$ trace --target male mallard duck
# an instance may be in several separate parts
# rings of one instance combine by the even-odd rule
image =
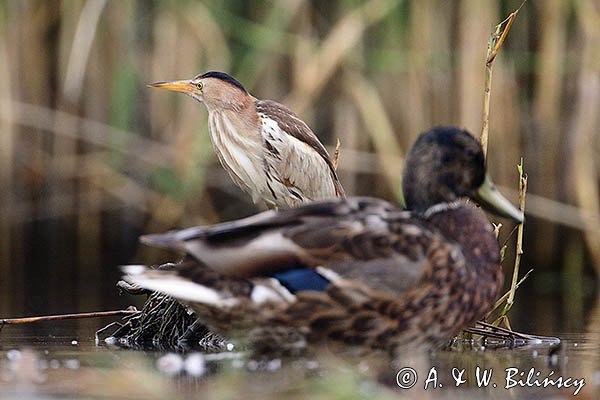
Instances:
[[[498,244],[491,225],[482,211],[463,199],[470,198],[499,215],[523,222],[523,215],[498,192],[485,172],[485,158],[480,143],[466,131],[439,126],[421,135],[408,156],[402,181],[408,212],[377,198],[357,197],[318,202],[283,211],[268,211],[237,221],[141,237],[142,243],[186,253],[189,260],[169,270],[154,270],[137,266],[126,267],[126,280],[148,289],[163,292],[191,305],[202,321],[217,332],[227,335],[247,335],[256,346],[281,346],[282,339],[294,344],[328,339],[363,348],[394,349],[399,345],[428,343],[448,339],[492,310],[503,281]]]

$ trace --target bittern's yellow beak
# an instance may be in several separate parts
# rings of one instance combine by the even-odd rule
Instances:
[[[518,223],[523,223],[524,219],[523,212],[518,209],[514,206],[499,192],[489,176],[490,175],[486,175],[484,182],[472,196],[482,207],[491,212],[503,217],[509,218]]]
[[[152,83],[147,85],[149,87],[153,87],[173,91],[185,93],[193,93],[196,89],[194,85],[188,80],[179,80],[175,81],[161,82]]]

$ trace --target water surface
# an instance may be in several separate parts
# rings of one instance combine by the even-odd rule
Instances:
[[[473,348],[422,354],[409,354],[391,363],[383,356],[337,356],[326,349],[314,358],[247,360],[234,351],[217,354],[151,352],[126,350],[94,341],[94,333],[99,321],[40,323],[35,328],[7,326],[0,333],[0,399],[111,398],[145,399],[164,398],[238,398],[279,398],[284,395],[291,398],[317,397],[322,398],[398,398],[437,399],[574,398],[598,398],[600,331],[597,320],[592,315],[586,332],[560,334],[563,344],[560,350],[552,351],[551,346],[543,345],[497,350]],[[568,387],[558,387],[556,382],[545,389],[529,385],[542,384],[549,375],[555,382],[560,376]],[[583,380],[583,389],[577,390]]]

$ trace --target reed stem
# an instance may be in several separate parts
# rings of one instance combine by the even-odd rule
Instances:
[[[124,310],[120,310],[96,312],[65,314],[44,316],[40,316],[16,318],[12,318],[0,319],[0,329],[5,325],[13,325],[40,322],[58,321],[76,319],[82,319],[106,317],[121,316],[125,316],[140,313],[135,307],[129,307]]]
[[[492,71],[493,62],[506,38],[514,20],[524,5],[526,4],[527,0],[524,0],[519,7],[504,20],[496,26],[494,31],[491,35],[488,44],[488,49],[485,66],[485,75],[484,98],[483,117],[482,130],[480,138],[484,153],[487,157],[489,130],[490,105],[492,78]]]

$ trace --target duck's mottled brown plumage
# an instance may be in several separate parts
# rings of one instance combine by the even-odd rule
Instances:
[[[417,141],[407,161],[404,185],[405,194],[412,189],[418,192],[415,196],[408,195],[412,211],[401,210],[386,201],[370,198],[351,198],[319,202],[280,212],[266,212],[244,219],[208,227],[202,227],[143,237],[145,243],[184,252],[197,261],[195,265],[178,268],[170,272],[150,271],[130,275],[129,279],[151,289],[160,290],[189,302],[208,325],[222,333],[248,337],[257,348],[265,350],[270,344],[280,350],[288,345],[294,349],[302,343],[329,340],[345,345],[392,350],[410,344],[435,343],[447,339],[491,310],[502,283],[502,273],[499,263],[499,246],[488,221],[482,211],[471,204],[455,199],[479,192],[485,172],[479,144],[468,133],[451,128],[437,128],[425,134]],[[285,271],[316,271],[327,284],[291,282]],[[192,282],[207,290],[199,297],[195,291],[184,291],[169,283],[168,279]],[[423,192],[412,179],[426,179]],[[432,187],[428,182],[437,182],[445,188]],[[438,194],[448,202],[437,202]],[[470,176],[469,179],[454,179],[459,176]]]

